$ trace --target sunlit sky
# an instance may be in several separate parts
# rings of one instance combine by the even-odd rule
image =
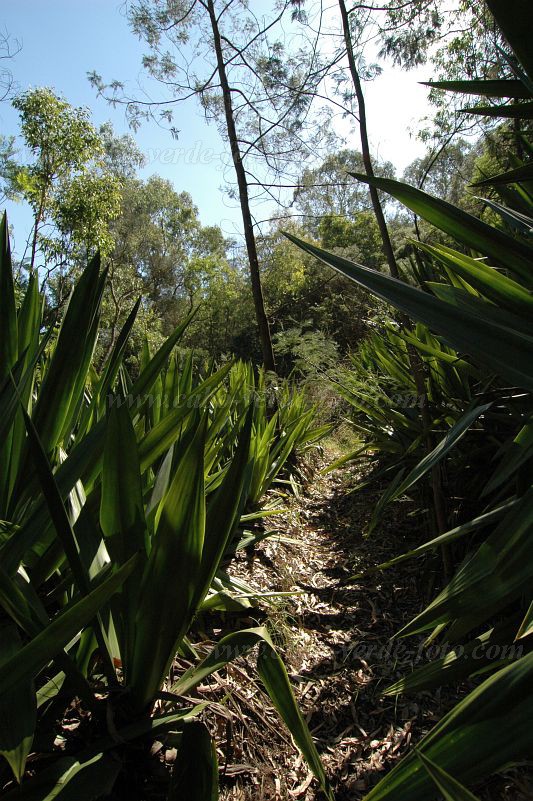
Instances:
[[[15,3],[2,1],[2,30],[20,43],[21,49],[9,64],[19,90],[46,85],[75,105],[89,107],[95,126],[110,119],[117,134],[129,132],[122,107],[112,108],[101,98],[97,97],[87,78],[87,72],[95,70],[106,79],[119,78],[133,87],[143,76],[141,58],[145,48],[130,31],[121,0],[19,0]],[[180,106],[175,117],[180,133],[178,141],[166,130],[153,123],[145,123],[133,136],[148,160],[141,173],[144,178],[156,173],[172,181],[178,191],[188,191],[198,207],[203,224],[219,224],[228,236],[239,236],[239,212],[234,201],[224,192],[221,156],[226,149],[215,128],[207,125],[194,99]],[[428,78],[428,67],[406,73],[386,65],[382,75],[365,86],[371,146],[374,156],[392,161],[399,173],[415,158],[423,153],[423,146],[415,137],[418,120],[428,113],[427,90],[417,82]],[[7,203],[8,215],[14,228],[16,252],[20,255],[31,224],[30,211],[21,204]],[[6,135],[16,135],[18,130],[18,113],[5,102],[0,105],[0,131]],[[251,0],[251,8],[266,8],[266,0]],[[358,149],[358,140],[346,144]]]

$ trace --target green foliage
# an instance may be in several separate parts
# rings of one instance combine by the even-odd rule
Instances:
[[[317,238],[323,217],[333,214],[351,221],[359,212],[372,211],[368,194],[360,187],[347,179],[346,169],[359,170],[363,168],[362,154],[353,150],[345,149],[328,155],[318,167],[305,170],[300,177],[297,189],[294,194],[294,201],[297,209],[303,216],[304,224],[310,234]],[[376,166],[376,174],[390,177],[394,177],[394,168],[388,161],[382,164],[378,162]]]
[[[0,134],[0,178],[1,182],[0,197],[1,201],[10,196],[11,192],[10,190],[11,178],[16,168],[15,153],[15,137],[7,137]]]
[[[306,371],[302,360],[314,350],[320,361],[320,350],[325,354],[325,365],[332,354],[331,349],[337,347],[341,357],[364,337],[368,329],[368,321],[376,312],[376,302],[369,303],[367,297],[352,283],[341,276],[334,275],[325,280],[319,261],[292,248],[279,228],[257,241],[263,268],[263,281],[266,304],[272,324],[273,337],[276,349],[281,358],[277,366],[281,375],[288,375],[298,361],[298,371]],[[355,215],[353,221],[331,215],[325,218],[322,232],[335,251],[358,260],[367,259],[374,265],[381,267],[383,256],[373,217],[365,211]],[[310,227],[292,222],[285,227],[296,236],[305,236]],[[297,329],[305,333],[300,356],[295,339]],[[246,309],[244,296],[240,302]]]
[[[336,364],[338,357],[338,347],[332,339],[327,338],[322,331],[310,329],[306,330],[300,327],[292,327],[275,335],[274,342],[275,354],[284,358],[284,366],[288,373],[293,373],[298,376],[305,377],[318,377],[321,373],[325,372]]]
[[[157,347],[183,317],[200,304],[199,316],[192,323],[182,342],[217,357],[231,348],[231,339],[238,321],[238,309],[248,288],[242,277],[226,258],[226,243],[220,229],[214,226],[202,226],[198,217],[198,211],[188,193],[176,191],[169,181],[153,176],[145,181],[129,177],[123,179],[122,188],[121,213],[109,228],[115,244],[109,256],[109,281],[103,300],[101,354],[105,356],[112,348],[131,306],[132,298],[142,294],[143,302],[130,341],[130,358],[142,350],[144,336],[151,337],[151,347]],[[120,142],[113,138],[108,143],[108,153],[116,161]],[[118,168],[124,170],[123,157],[119,157]]]
[[[34,160],[27,165],[11,166],[9,173],[11,193],[23,197],[32,208],[34,219],[33,241],[29,262],[30,268],[34,267],[38,248],[42,251],[44,263],[49,270],[80,257],[85,260],[88,254],[99,248],[104,253],[110,250],[111,241],[108,228],[109,222],[119,214],[120,184],[117,178],[105,170],[101,160],[103,153],[102,142],[85,109],[75,108],[46,88],[38,88],[26,92],[13,99],[13,105],[20,114],[22,137]],[[43,233],[43,229],[52,222],[54,229],[53,234]]]
[[[506,205],[491,205],[504,223],[496,229],[448,202],[396,181],[359,175],[355,177],[389,193],[419,215],[462,245],[463,251],[440,245],[433,247],[416,243],[416,274],[422,287],[407,284],[291,237],[298,245],[418,321],[415,331],[385,329],[385,341],[375,335],[360,351],[377,380],[364,394],[363,370],[357,374],[351,400],[359,412],[360,425],[376,448],[406,455],[379,506],[411,488],[428,470],[445,459],[464,497],[479,498],[475,519],[466,517],[471,508],[463,509],[463,523],[378,569],[460,540],[455,572],[434,600],[396,635],[427,634],[430,642],[453,643],[456,649],[442,659],[418,669],[386,691],[392,695],[472,677],[481,669],[490,676],[455,706],[419,744],[418,750],[405,757],[370,793],[367,799],[427,799],[438,789],[448,798],[472,798],[462,783],[470,783],[528,757],[532,659],[530,639],[532,558],[530,535],[532,490],[531,391],[532,387],[530,319],[533,311],[531,223],[533,208],[527,186],[530,163],[496,181]],[[426,387],[431,390],[429,417],[432,435],[441,429],[446,436],[420,461],[420,441],[424,419],[408,415],[393,396],[399,387],[412,389],[405,347],[412,347],[425,367]],[[524,25],[516,26],[515,11],[501,3],[489,2],[512,45],[523,43]],[[514,70],[531,97],[531,71],[528,59]],[[477,659],[475,650],[482,644],[494,647],[496,658]],[[506,88],[491,86],[490,92],[506,96]],[[484,91],[477,82],[471,91]]]
[[[191,197],[156,175],[141,181],[135,171],[145,163],[131,136],[116,136],[108,123],[96,131],[85,109],[75,109],[48,89],[37,89],[15,99],[21,118],[21,132],[35,158],[25,165],[17,164],[11,141],[5,142],[2,170],[6,180],[6,191],[28,201],[34,214],[33,238],[26,263],[41,268],[40,281],[47,289],[44,320],[48,323],[63,309],[88,257],[97,246],[107,255],[108,275],[101,306],[101,326],[96,348],[96,362],[99,366],[110,354],[136,296],[144,296],[128,339],[126,359],[130,369],[137,370],[145,339],[152,350],[157,349],[182,317],[198,304],[201,309],[183,337],[182,346],[193,347],[201,356],[219,358],[231,355],[259,362],[261,355],[244,255],[214,226],[202,226]],[[364,333],[368,310],[361,293],[344,279],[329,280],[326,293],[316,260],[302,258],[275,228],[257,239],[265,300],[274,333],[307,326],[308,319],[323,332],[324,342],[337,342],[341,354]],[[347,219],[333,215],[330,195],[336,182],[347,183],[340,160],[333,157],[320,166],[315,180],[325,181],[323,186],[302,185],[299,201],[313,207],[316,213],[302,228],[294,224],[295,233],[317,228],[321,243],[355,259],[378,267],[383,259],[374,217],[368,212],[364,192],[346,189]],[[292,367],[292,359],[284,360],[279,369],[286,375]],[[360,156],[350,151],[352,167],[361,166]],[[318,212],[323,208],[331,213],[319,224]],[[19,264],[18,284],[24,289],[24,272]],[[353,315],[354,301],[359,305],[359,314]],[[391,174],[390,166],[384,166],[385,174]],[[47,133],[53,124],[54,135]]]
[[[430,194],[457,205],[465,206],[465,186],[471,181],[478,149],[463,138],[459,138],[449,144],[439,152],[430,151],[423,157],[414,160],[405,171],[403,178],[406,182],[423,189]]]
[[[422,3],[414,2],[399,5],[393,2],[385,3],[379,26],[382,49],[381,54],[390,57],[397,64],[410,68],[417,65],[430,63],[433,75],[438,76],[437,86],[442,82],[448,84],[466,80],[475,82],[471,94],[478,94],[477,82],[489,80],[491,87],[495,80],[513,78],[512,70],[505,56],[509,51],[504,38],[493,20],[489,3],[480,4],[470,0],[446,6],[436,0]],[[472,118],[460,113],[466,106],[462,90],[452,96],[435,87],[430,94],[430,100],[436,109],[430,127],[421,133],[425,139],[442,144],[452,135],[462,130],[467,131],[472,128]],[[482,96],[486,94],[486,89],[479,92]]]
[[[365,211],[357,213],[354,220],[347,219],[330,214],[324,216],[319,223],[319,235],[322,246],[328,249],[334,248],[339,252],[343,252],[355,260],[375,269],[383,268],[384,259],[379,229],[373,212]]]
[[[242,540],[251,544],[245,528],[248,515],[261,516],[260,499],[289,463],[296,448],[307,448],[326,432],[313,426],[314,412],[301,395],[281,385],[277,410],[270,409],[266,382],[245,363],[228,364],[219,369],[196,367],[191,353],[184,359],[175,351],[195,313],[179,325],[152,356],[146,347],[136,378],[129,373],[123,361],[140,303],[134,305],[107,358],[97,368],[93,360],[106,279],[95,256],[75,285],[59,329],[42,332],[42,304],[34,274],[20,306],[15,299],[5,216],[0,244],[0,300],[3,326],[0,380],[1,460],[0,516],[4,522],[0,551],[0,612],[3,631],[0,650],[0,749],[21,787],[5,797],[46,799],[60,791],[63,798],[107,796],[119,780],[126,749],[149,749],[155,738],[172,731],[182,742],[168,796],[175,799],[190,777],[189,767],[196,757],[210,766],[203,797],[218,798],[216,762],[206,729],[192,722],[206,709],[204,704],[192,706],[186,697],[206,676],[263,642],[257,669],[274,704],[325,791],[331,797],[318,753],[296,704],[285,671],[266,629],[241,630],[229,635],[236,648],[217,647],[200,662],[188,644],[195,616],[237,601],[235,589],[224,568]],[[59,749],[46,755],[46,765],[31,778],[24,767],[33,744],[48,738],[76,697],[83,708],[89,735],[66,755]],[[161,694],[174,657],[179,651],[194,654],[191,666],[170,692]]]

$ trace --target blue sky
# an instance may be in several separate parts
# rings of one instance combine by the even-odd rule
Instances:
[[[20,0],[3,4],[1,28],[20,42],[22,48],[11,63],[12,72],[20,90],[38,86],[49,86],[75,106],[89,106],[95,125],[111,120],[116,133],[128,132],[121,107],[113,109],[94,92],[87,79],[87,71],[96,70],[106,79],[119,78],[134,88],[138,79],[143,80],[141,61],[143,46],[130,31],[119,0]],[[171,134],[154,123],[146,123],[133,136],[149,161],[142,172],[143,177],[156,173],[172,181],[178,191],[188,190],[198,208],[203,224],[220,224],[227,235],[237,235],[239,231],[239,214],[234,201],[224,193],[221,156],[225,148],[214,126],[207,126],[194,100],[180,106],[174,119],[181,133],[177,142]],[[382,77],[365,86],[373,151],[382,158],[390,159],[400,171],[424,149],[407,131],[427,111],[426,90],[416,82],[428,76],[426,72],[404,73],[387,67]],[[19,252],[30,223],[29,211],[22,206],[9,203],[8,214],[15,231],[15,247]],[[7,135],[18,133],[18,115],[7,102],[0,105],[0,131]],[[264,4],[264,0],[252,0],[252,7]]]

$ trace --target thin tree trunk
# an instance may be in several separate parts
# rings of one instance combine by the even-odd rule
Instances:
[[[46,195],[46,191],[44,188],[41,193],[40,204],[35,218],[34,227],[34,231],[32,241],[32,245],[30,263],[30,274],[33,273],[36,254],[37,249],[38,231],[40,223],[41,223]]]
[[[372,160],[369,145],[365,101],[360,78],[353,51],[353,45],[349,21],[349,14],[346,8],[345,0],[338,0],[342,23],[344,39],[350,72],[357,100],[362,157],[366,175],[370,178],[374,176]],[[420,401],[421,419],[427,453],[433,449],[432,422],[430,412],[426,400],[426,390],[424,366],[419,354],[413,346],[408,345],[408,354],[412,374]],[[387,260],[391,276],[399,279],[399,272],[382,207],[376,187],[369,186],[374,212],[381,236],[383,251]],[[446,505],[442,485],[440,465],[435,465],[431,472],[431,488],[437,533],[443,533],[447,527]],[[445,576],[449,575],[451,568],[449,551],[443,547],[442,557]],[[408,319],[401,315],[403,325],[408,325]]]
[[[249,265],[252,292],[262,351],[264,367],[268,370],[275,371],[275,362],[269,325],[265,309],[261,282],[257,249],[250,208],[248,187],[246,174],[240,150],[235,123],[231,92],[226,71],[222,48],[220,33],[213,0],[207,0],[207,7],[209,13],[217,62],[217,68],[222,91],[226,125],[238,187],[240,205]]]
[[[338,0],[342,20],[343,32],[350,72],[358,103],[359,126],[361,143],[361,149],[366,176],[371,177],[375,176],[369,147],[366,114],[366,107],[360,79],[353,52],[353,46],[349,22],[349,17],[344,0]],[[377,191],[374,186],[370,186],[370,194],[375,216],[380,232],[383,250],[388,263],[390,272],[393,277],[398,278],[398,268],[388,231],[386,222]]]
[[[37,245],[38,227],[38,220],[35,221],[32,243],[30,263],[30,273],[33,273]]]

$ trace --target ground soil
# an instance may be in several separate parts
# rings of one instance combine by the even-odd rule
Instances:
[[[422,638],[397,639],[393,636],[427,604],[444,582],[440,555],[412,561],[347,583],[349,577],[372,568],[430,538],[424,518],[407,499],[390,505],[379,528],[369,537],[364,532],[383,488],[371,479],[364,463],[323,475],[320,470],[334,458],[326,452],[313,463],[300,464],[300,482],[289,491],[274,490],[267,501],[282,512],[255,522],[256,531],[277,530],[253,549],[240,551],[227,568],[234,577],[252,586],[259,596],[246,611],[198,618],[190,637],[198,654],[207,653],[226,632],[266,624],[286,665],[293,689],[311,730],[338,801],[359,801],[400,760],[473,685],[469,684],[400,696],[385,696],[384,689],[428,660]],[[264,692],[255,667],[253,651],[206,679],[184,703],[208,702],[203,717],[217,745],[222,801],[322,801],[317,784]],[[176,757],[178,743],[169,735],[154,743],[149,754],[143,744],[126,752],[128,760],[112,798],[118,801],[161,801],[167,797],[169,774]],[[531,801],[533,797],[533,772],[523,766],[473,788],[479,801]],[[56,725],[55,749],[74,752],[83,745],[89,715],[75,702]],[[36,754],[29,758],[30,771],[46,765],[52,743],[36,743]],[[173,664],[177,678],[191,662],[182,653]]]
[[[285,513],[269,520],[281,533],[262,542],[252,553],[239,556],[232,569],[234,574],[262,592],[294,592],[292,596],[274,598],[251,611],[248,623],[264,622],[264,612],[286,664],[295,692],[318,747],[338,801],[357,801],[369,791],[383,776],[469,689],[465,686],[420,693],[413,697],[387,697],[382,690],[425,660],[421,639],[393,640],[393,635],[423,607],[442,582],[440,558],[409,562],[342,587],[344,579],[391,557],[424,540],[424,518],[417,516],[408,500],[391,507],[379,531],[365,539],[364,532],[380,490],[373,484],[353,492],[364,476],[356,467],[323,476],[316,472],[299,497],[285,498]],[[319,801],[321,795],[314,780],[256,679],[253,655],[229,667],[224,676],[217,676],[203,688],[204,696],[218,702],[218,714],[210,718],[219,746],[223,801]],[[514,770],[474,789],[483,801],[523,801],[533,798],[532,774]],[[288,544],[281,536],[294,540]]]

